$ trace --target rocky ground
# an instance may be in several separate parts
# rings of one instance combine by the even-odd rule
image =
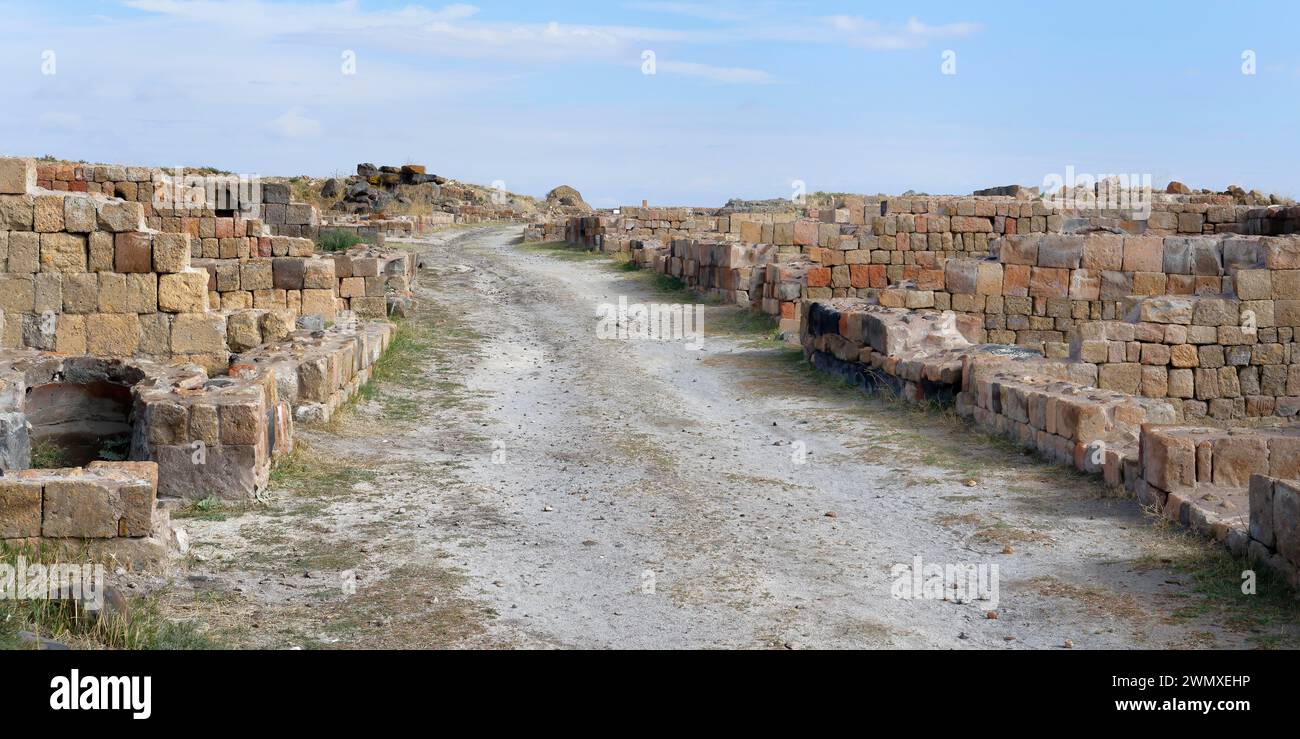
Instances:
[[[618,301],[688,302],[690,297],[640,272],[563,248],[520,246],[515,227],[449,231],[410,247],[424,254],[420,311],[406,322],[376,381],[346,414],[325,428],[299,428],[300,450],[277,473],[265,501],[249,507],[191,506],[179,520],[194,542],[181,573],[154,588],[168,617],[191,622],[216,643],[240,647],[683,647],[1176,648],[1292,645],[1299,635],[1289,596],[1263,586],[1259,595],[1240,594],[1241,565],[1202,540],[1171,530],[1087,478],[1039,462],[945,414],[865,397],[809,370],[798,352],[769,339],[764,323],[726,306],[706,307],[704,348],[693,352],[683,343],[597,340],[595,305]],[[998,565],[999,603],[893,598],[895,565],[924,563]]]

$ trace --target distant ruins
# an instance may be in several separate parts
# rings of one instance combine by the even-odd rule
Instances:
[[[364,163],[356,166],[356,175],[345,178],[330,178],[311,186],[318,191],[327,230],[347,231],[367,242],[382,246],[385,236],[409,236],[427,233],[430,229],[456,224],[466,225],[527,220],[545,221],[560,217],[593,213],[575,189],[562,186],[554,189],[542,202],[506,191],[503,187],[489,187],[457,182],[428,172],[423,165],[382,166]]]

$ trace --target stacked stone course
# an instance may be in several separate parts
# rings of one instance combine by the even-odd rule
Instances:
[[[565,240],[609,252],[628,251],[633,262],[683,280],[691,288],[781,317],[784,330],[798,332],[811,363],[860,387],[891,392],[910,400],[950,403],[981,427],[1131,491],[1142,504],[1269,565],[1300,586],[1300,517],[1295,511],[1297,430],[1285,425],[1300,412],[1300,352],[1294,339],[1300,318],[1300,248],[1293,206],[1254,207],[1224,195],[1160,195],[1142,219],[1124,211],[1061,211],[1029,193],[1010,189],[976,197],[839,198],[834,207],[770,213],[691,209],[629,209],[565,221]],[[534,239],[559,231],[533,227]],[[1178,425],[1213,421],[1223,428]]]
[[[154,169],[102,166],[40,165],[25,159],[0,159],[0,420],[0,500],[0,539],[171,540],[165,512],[154,507],[156,498],[248,500],[267,484],[272,463],[293,449],[293,420],[323,420],[357,390],[394,334],[391,323],[361,323],[356,316],[380,318],[409,310],[417,266],[412,253],[360,246],[343,253],[318,255],[306,235],[316,222],[313,208],[289,202],[287,188],[266,185],[255,201],[269,221],[259,217],[237,187],[221,209],[195,203],[201,188],[181,188]],[[82,467],[31,470],[35,444],[63,437],[94,445],[94,433],[77,431],[78,423],[130,432],[123,462],[93,461]],[[159,207],[158,187],[187,201],[180,208]],[[118,418],[115,402],[127,398]]]

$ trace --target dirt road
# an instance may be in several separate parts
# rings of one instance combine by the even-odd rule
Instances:
[[[952,648],[1235,647],[1295,638],[1294,626],[1278,625],[1239,589],[1240,567],[1200,540],[1149,523],[1133,502],[981,435],[947,415],[865,397],[810,371],[795,351],[763,338],[735,308],[706,306],[704,347],[694,352],[683,342],[597,340],[596,306],[605,302],[684,302],[646,275],[564,250],[517,246],[518,227],[452,231],[413,247],[424,255],[421,310],[408,323],[374,386],[342,420],[326,428],[301,429],[298,457],[278,473],[266,502],[246,509],[191,508],[182,520],[195,544],[186,567],[162,598],[174,617],[199,621],[219,641],[242,647],[913,647]],[[893,597],[915,581],[899,568],[922,565],[980,565],[997,602]]]

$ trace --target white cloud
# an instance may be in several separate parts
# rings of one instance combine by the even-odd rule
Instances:
[[[293,108],[268,123],[266,128],[274,135],[287,139],[296,139],[319,136],[323,132],[323,127],[320,121],[307,117],[301,108]]]
[[[972,35],[981,30],[981,24],[970,22],[959,22],[940,25],[928,25],[914,18],[901,25],[892,25],[864,17],[845,15],[834,15],[821,18],[822,24],[836,35],[839,41],[851,45],[881,51],[914,49],[925,45],[932,40],[942,38],[958,38]]]
[[[658,13],[678,15],[706,20],[724,22],[739,22],[748,19],[752,14],[726,5],[679,2],[669,2],[647,1],[628,3],[626,7],[632,9]]]
[[[774,81],[773,76],[762,70],[738,67],[723,67],[691,62],[671,61],[662,61],[657,64],[658,70],[674,74],[703,78],[718,82],[732,84],[766,84]]]

